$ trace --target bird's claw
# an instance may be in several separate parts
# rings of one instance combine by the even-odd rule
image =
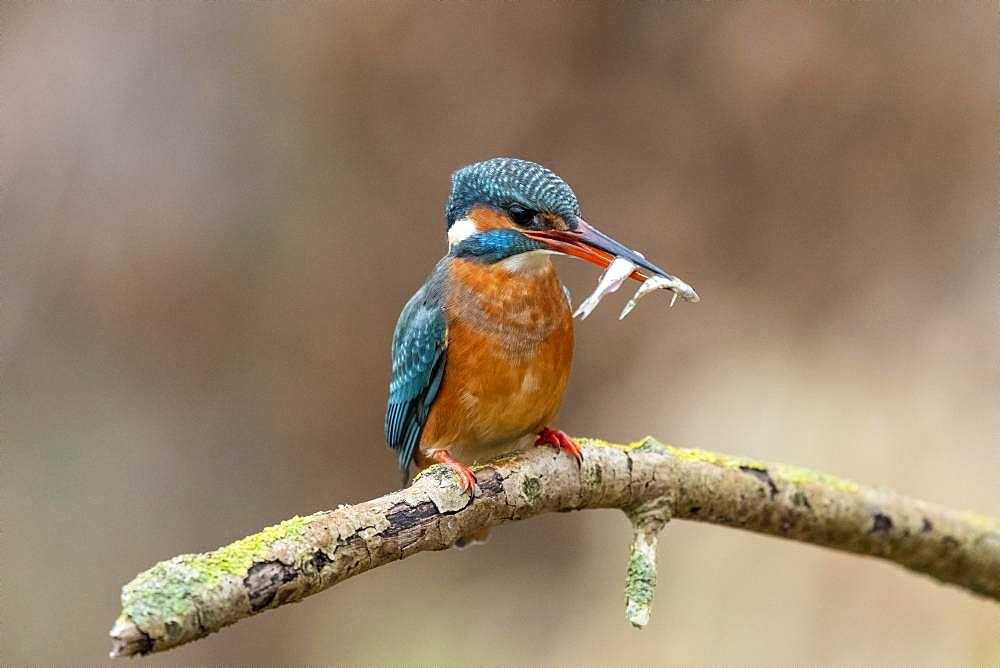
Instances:
[[[481,492],[474,472],[469,468],[459,461],[455,459],[446,451],[439,451],[434,454],[434,459],[448,467],[458,478],[463,492],[468,493],[473,497],[478,496]]]
[[[546,427],[539,434],[535,444],[537,446],[548,444],[565,451],[572,456],[573,456],[578,466],[582,466],[583,458],[582,452],[578,445],[563,431]]]

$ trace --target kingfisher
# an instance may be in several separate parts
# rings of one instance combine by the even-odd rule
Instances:
[[[395,328],[392,345],[392,371],[385,422],[385,439],[397,453],[405,485],[412,466],[423,469],[440,462],[456,474],[464,491],[476,495],[476,476],[469,466],[503,453],[536,445],[553,445],[582,463],[581,449],[565,432],[552,427],[567,386],[573,356],[574,332],[569,294],[560,281],[550,258],[554,255],[573,256],[606,268],[617,258],[625,258],[637,267],[630,277],[641,282],[652,276],[673,277],[583,220],[575,192],[561,177],[537,163],[513,158],[496,158],[462,167],[454,173],[445,212],[448,251],[402,310]]]

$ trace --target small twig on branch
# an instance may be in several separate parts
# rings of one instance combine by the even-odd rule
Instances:
[[[476,468],[480,494],[471,501],[448,470],[436,465],[418,477],[409,488],[360,504],[297,517],[210,553],[182,555],[153,566],[122,589],[122,613],[111,631],[113,658],[161,651],[195,640],[261,611],[301,599],[360,573],[422,551],[447,549],[459,538],[481,529],[550,512],[590,508],[620,508],[631,518],[635,534],[626,577],[626,605],[628,620],[640,627],[648,620],[656,573],[655,552],[657,534],[671,518],[710,522],[889,560],[908,568],[1000,601],[1000,526],[992,518],[956,511],[795,467],[667,446],[649,438],[626,446],[581,439],[585,461],[579,470],[573,460],[549,448],[536,448]]]

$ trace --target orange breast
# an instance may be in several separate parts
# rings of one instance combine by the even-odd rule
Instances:
[[[488,457],[550,424],[561,404],[571,368],[573,345],[573,327],[570,310],[560,282],[547,258],[536,269],[511,272],[498,265],[489,266],[454,259],[445,291],[445,306],[448,328],[447,360],[442,384],[425,424],[420,443],[418,465],[435,450],[446,449],[467,464]]]

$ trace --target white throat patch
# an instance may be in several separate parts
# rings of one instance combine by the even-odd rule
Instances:
[[[541,249],[517,254],[505,259],[498,263],[502,268],[509,272],[529,272],[545,270],[551,267],[551,263],[548,255],[557,254],[553,251],[545,249]]]
[[[450,227],[447,234],[448,237],[449,249],[464,240],[477,233],[478,231],[475,221],[470,218],[463,218],[454,222]]]

